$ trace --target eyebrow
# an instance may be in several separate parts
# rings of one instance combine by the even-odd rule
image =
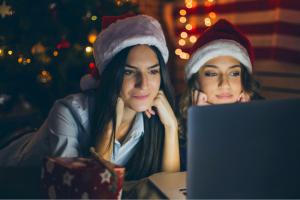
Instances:
[[[206,67],[219,68],[215,65],[207,64],[202,67]],[[241,65],[239,64],[235,65],[233,65],[229,67],[229,69],[237,67],[241,67]]]
[[[157,64],[155,64],[151,66],[147,67],[147,69],[151,69],[154,68],[159,67],[159,66],[158,62]],[[129,65],[130,64],[125,64],[125,67],[134,68],[134,69],[138,69],[138,67]]]

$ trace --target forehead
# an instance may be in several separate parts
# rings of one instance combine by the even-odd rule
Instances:
[[[202,67],[204,69],[208,67],[211,67],[222,70],[226,70],[235,67],[241,67],[241,66],[240,62],[236,59],[230,56],[220,56],[215,58],[214,58],[206,62]]]
[[[147,67],[155,65],[153,64],[158,64],[158,59],[156,54],[153,49],[149,48],[151,47],[147,45],[136,45],[138,46],[134,46],[130,51],[127,58],[126,64],[128,64],[135,67]]]

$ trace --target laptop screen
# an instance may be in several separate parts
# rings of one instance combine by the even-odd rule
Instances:
[[[188,198],[300,198],[300,161],[299,157],[300,151],[300,99],[296,100],[285,100],[259,101],[241,104],[202,106],[195,106],[190,108],[188,112],[188,161],[187,165],[188,177],[187,182],[188,194]]]

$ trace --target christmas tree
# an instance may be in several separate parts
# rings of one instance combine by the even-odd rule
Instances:
[[[46,117],[54,101],[71,93],[80,91],[79,84],[81,76],[89,71],[94,66],[94,62],[92,54],[92,45],[101,29],[101,17],[105,15],[119,15],[130,12],[134,13],[138,13],[138,5],[135,1],[125,0],[117,0],[113,1],[109,0],[45,0],[41,1],[35,0],[0,0],[0,112],[0,117],[4,118],[8,115],[14,113],[18,116],[22,112],[16,105],[22,101],[21,107],[27,104],[28,109],[37,110],[42,118]]]

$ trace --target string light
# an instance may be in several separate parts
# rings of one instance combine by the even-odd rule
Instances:
[[[93,48],[91,46],[87,46],[85,49],[85,52],[87,56],[91,56],[93,51]]]
[[[53,56],[56,57],[57,57],[59,53],[58,52],[56,49],[54,52],[53,50]]]
[[[18,58],[18,63],[22,64],[21,63],[23,62],[23,58],[21,57]]]
[[[94,43],[97,37],[97,36],[96,32],[92,32],[94,33],[90,33],[88,37],[88,41],[92,44]]]
[[[181,35],[180,33],[181,38],[187,38],[188,36],[187,32],[181,32]]]
[[[191,43],[195,43],[197,41],[197,37],[195,36],[190,36],[189,40],[190,40]]]
[[[178,55],[180,55],[182,52],[182,50],[178,48],[175,50],[175,54]]]
[[[206,26],[208,26],[208,27],[212,25],[211,20],[210,18],[206,17],[204,20]]]
[[[9,56],[13,55],[13,51],[11,50],[10,49],[7,53],[9,54],[7,55],[11,55]]]
[[[188,30],[192,30],[192,28],[193,28],[191,24],[186,24],[185,28]]]
[[[2,49],[0,49],[0,56],[3,56],[4,54],[4,50]]]
[[[182,23],[186,23],[187,20],[186,17],[180,17],[179,21]]]
[[[210,11],[209,16],[211,19],[215,19],[216,17],[216,13],[215,12],[211,12]]]
[[[91,18],[92,21],[95,21],[99,18],[97,16],[93,15]]]
[[[185,16],[187,12],[185,11],[187,10],[181,9],[179,12],[179,13],[181,16]]]
[[[183,39],[180,39],[178,42],[178,43],[180,46],[184,46],[186,43],[187,42]]]

